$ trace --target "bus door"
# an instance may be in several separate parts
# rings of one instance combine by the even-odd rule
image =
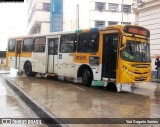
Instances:
[[[116,79],[116,75],[117,59],[117,55],[118,39],[118,33],[115,33],[111,34],[104,34],[103,39],[103,49],[102,64],[102,77],[107,78],[110,80],[112,77],[112,79]]]
[[[58,75],[59,75],[72,78],[75,77],[75,72],[74,74],[75,69],[75,65],[73,59],[73,54],[75,51],[77,40],[77,35],[75,34],[68,34],[66,35],[62,35],[60,40],[60,44],[58,56],[58,66],[59,64]]]
[[[21,48],[22,40],[17,40],[16,45],[16,53],[15,66],[16,69],[20,68],[20,60]]]
[[[58,52],[57,54],[58,50],[58,47],[59,37],[52,37],[54,38],[49,38],[47,39],[48,45],[48,63],[47,72],[50,73],[57,73],[57,56]]]
[[[46,60],[47,62],[46,52],[47,54],[46,49],[47,47],[45,46],[47,45],[46,42],[46,37],[44,36],[38,36],[34,38],[33,52],[32,55],[33,56],[32,69],[33,72],[46,73],[46,65],[47,67],[46,62],[47,64]]]

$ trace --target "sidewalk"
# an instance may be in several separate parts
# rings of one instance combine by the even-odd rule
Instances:
[[[19,119],[18,118],[22,119],[25,118],[31,118],[36,115],[31,114],[33,113],[32,112],[28,112],[31,110],[27,110],[24,103],[21,102],[21,100],[19,100],[14,92],[6,86],[5,85],[0,79],[0,106],[1,104],[0,109],[0,127],[42,127],[42,125],[35,125],[19,124],[11,124],[13,121],[11,119],[15,118]],[[7,123],[6,121],[7,119]],[[43,126],[45,126],[44,124]]]

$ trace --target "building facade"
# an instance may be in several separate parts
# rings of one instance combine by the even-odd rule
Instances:
[[[133,7],[133,9],[136,15],[136,22],[137,24],[145,27],[149,29],[150,31],[150,48],[152,60],[152,71],[155,71],[155,57],[160,56],[160,14],[159,16],[160,10],[160,0],[134,0]]]
[[[132,6],[133,0],[84,0],[51,0],[51,29],[50,27],[51,32],[62,31],[69,31],[77,29],[84,29],[97,27],[101,27],[110,25],[121,24],[135,24],[135,16],[132,10]]]
[[[50,0],[25,0],[25,1],[27,5],[27,33],[30,34],[48,33],[50,32]]]
[[[136,19],[136,23],[149,29],[150,31],[151,37],[150,35],[151,47],[151,54],[152,56],[159,55],[160,55],[160,35],[159,37],[160,33],[160,14],[159,16],[160,10],[160,0],[142,0],[143,4],[142,6],[138,6],[141,5],[141,4],[142,3],[137,3],[137,0],[134,0],[135,7],[134,5],[133,8],[135,12],[137,18]],[[140,4],[138,5],[136,4]]]

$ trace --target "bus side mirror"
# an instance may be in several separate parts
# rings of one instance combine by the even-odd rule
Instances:
[[[122,41],[122,46],[123,48],[126,44],[126,36],[123,36]]]
[[[124,49],[126,46],[126,37],[124,35],[122,39],[120,51]]]

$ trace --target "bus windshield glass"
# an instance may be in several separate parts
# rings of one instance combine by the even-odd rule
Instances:
[[[148,62],[152,61],[150,59],[150,52],[149,43],[145,42],[138,41],[132,40],[127,40],[126,43],[126,47],[121,51],[121,55],[122,59],[127,60],[125,61],[138,62]]]

